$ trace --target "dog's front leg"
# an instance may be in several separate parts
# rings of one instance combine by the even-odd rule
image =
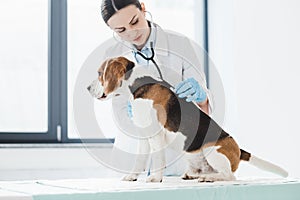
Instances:
[[[152,159],[151,174],[148,178],[147,176],[146,182],[162,182],[164,168],[166,167],[165,152],[164,148],[165,148],[166,143],[165,142],[165,134],[163,130],[162,131],[153,137],[149,138],[149,142],[150,146]]]
[[[137,152],[134,168],[131,173],[125,176],[122,180],[125,181],[136,181],[138,177],[140,174],[141,173],[147,169],[147,165],[150,151],[149,142],[147,139],[140,139],[138,145],[138,154]]]

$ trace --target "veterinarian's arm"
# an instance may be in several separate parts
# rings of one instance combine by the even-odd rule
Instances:
[[[207,97],[206,100],[204,102],[198,103],[198,105],[201,109],[201,110],[207,114],[208,116],[209,114],[209,101]]]
[[[213,115],[212,114],[214,111],[214,105],[213,96],[209,89],[207,89],[206,76],[204,72],[203,61],[203,55],[201,54],[206,53],[200,47],[199,45],[194,42],[190,40],[189,39],[190,48],[194,50],[188,51],[183,55],[187,58],[190,58],[188,63],[184,61],[183,64],[183,72],[184,70],[183,78],[184,80],[189,78],[193,76],[202,87],[206,93],[207,97],[206,101],[200,102],[202,103],[197,103],[202,110],[207,114]],[[196,69],[190,65],[197,66],[198,70],[194,70]]]
[[[204,72],[202,68],[198,71],[188,63],[184,62],[183,63],[183,69],[184,73],[183,74],[183,78],[184,80],[188,79],[192,77],[195,79],[205,92],[207,97],[200,102],[197,102],[197,103],[201,109],[203,111],[207,114],[211,115],[213,113],[214,109],[213,102],[213,98],[211,92],[207,89],[206,78]]]

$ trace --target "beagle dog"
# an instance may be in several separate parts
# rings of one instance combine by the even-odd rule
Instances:
[[[235,180],[234,172],[238,169],[240,161],[246,161],[261,169],[277,174],[283,177],[287,177],[288,173],[280,167],[259,158],[240,148],[234,139],[226,132],[209,116],[205,113],[194,103],[178,97],[173,91],[171,85],[165,81],[158,78],[142,67],[137,66],[125,57],[118,57],[108,59],[102,64],[98,71],[98,79],[93,82],[88,88],[89,92],[98,99],[103,100],[119,95],[119,90],[127,91],[129,95],[132,106],[133,115],[132,119],[135,125],[142,127],[146,127],[154,121],[158,122],[161,127],[155,134],[149,133],[149,137],[141,142],[146,143],[140,146],[139,151],[144,153],[143,145],[149,145],[152,155],[152,164],[156,172],[147,177],[147,182],[161,182],[163,177],[163,170],[166,166],[164,148],[169,144],[166,140],[166,134],[179,134],[183,135],[182,149],[186,156],[188,163],[188,169],[182,176],[183,179],[196,179],[200,182],[229,181]],[[132,173],[122,179],[128,181],[133,181],[137,180],[139,174],[146,169],[147,159],[143,158],[138,158]],[[149,113],[155,112],[155,118]]]

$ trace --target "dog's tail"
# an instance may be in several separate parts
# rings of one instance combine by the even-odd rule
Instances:
[[[260,169],[276,174],[283,177],[288,177],[288,172],[283,169],[280,167],[267,161],[261,159],[252,155],[248,152],[241,149],[240,148],[241,153],[240,158],[240,160],[247,161],[252,165]]]

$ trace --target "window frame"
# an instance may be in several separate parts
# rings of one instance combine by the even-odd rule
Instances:
[[[0,143],[54,143],[60,140],[60,136],[63,130],[60,130],[60,127],[63,127],[61,121],[61,114],[58,109],[59,105],[58,102],[61,102],[62,99],[59,98],[61,90],[56,90],[56,88],[59,88],[60,81],[58,76],[58,68],[60,67],[58,62],[55,62],[60,51],[61,51],[60,46],[53,36],[59,34],[59,27],[54,22],[61,19],[61,15],[58,11],[58,0],[49,0],[48,3],[48,132],[25,132],[0,132]]]
[[[67,107],[68,99],[68,79],[67,72],[68,68],[67,57],[68,53],[67,36],[67,0],[48,0],[48,58],[48,132],[37,132],[33,133],[29,132],[24,133],[22,132],[0,132],[0,143],[113,143],[115,139],[72,139],[68,138],[68,105]],[[195,14],[196,20],[203,18],[203,42],[204,48],[208,53],[208,18],[207,7],[208,5],[207,0],[203,0],[203,7],[204,11],[202,16]],[[209,71],[207,54],[204,59],[204,69],[207,79],[207,83],[209,83],[208,78]]]

